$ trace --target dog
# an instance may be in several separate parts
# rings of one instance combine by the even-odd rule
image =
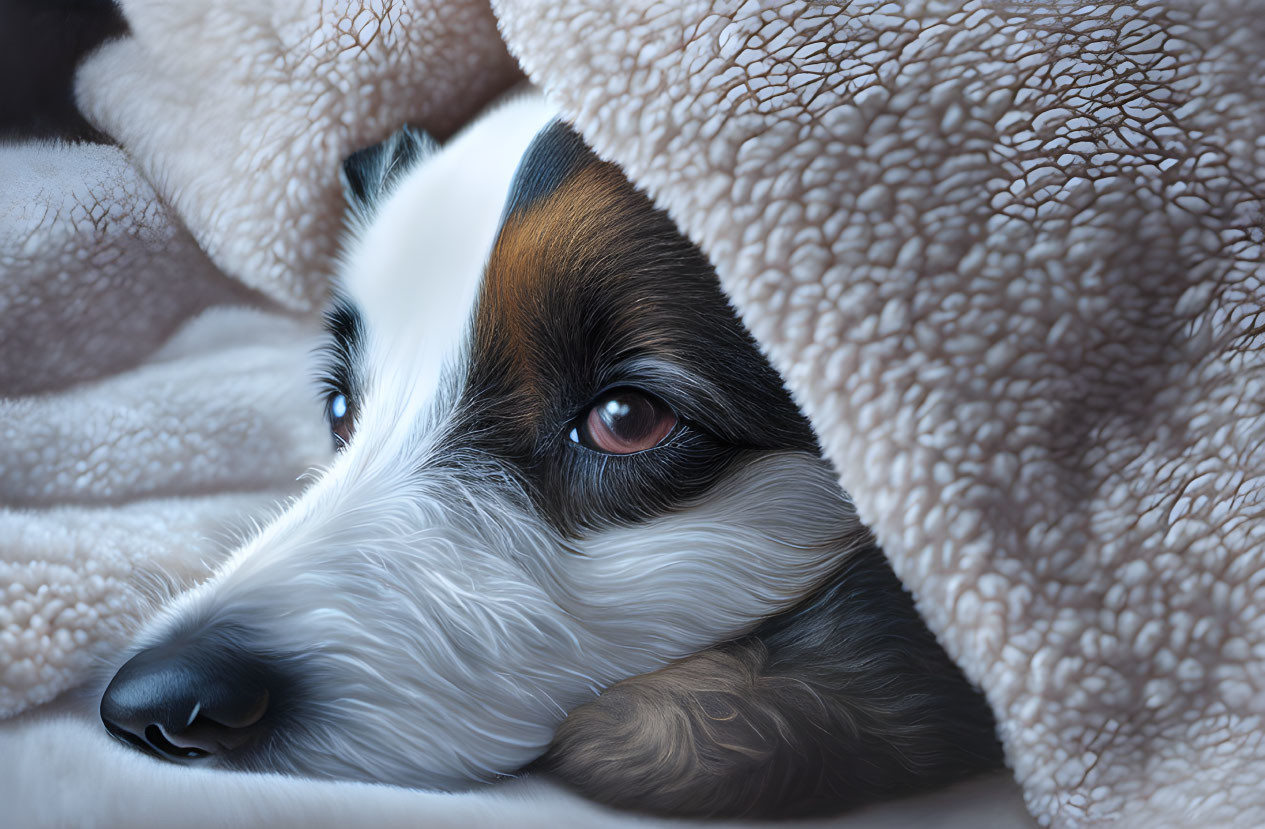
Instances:
[[[145,631],[102,695],[100,714],[111,735],[168,760],[447,789],[541,768],[598,800],[627,808],[677,815],[788,815],[832,810],[953,780],[1001,761],[989,708],[933,640],[820,453],[812,429],[729,304],[707,259],[614,165],[600,160],[536,93],[498,105],[442,146],[408,129],[346,162],[351,231],[327,325],[322,397],[338,454],[324,474],[209,579],[171,604]]]

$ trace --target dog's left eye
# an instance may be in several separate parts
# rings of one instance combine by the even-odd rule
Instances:
[[[636,389],[624,388],[610,391],[598,399],[579,420],[570,433],[571,440],[596,450],[610,454],[627,455],[653,448],[663,441],[674,429],[678,421],[676,415],[663,403],[649,394]]]
[[[327,418],[336,443],[336,450],[341,451],[349,442],[354,431],[354,414],[351,403],[346,395],[337,392],[330,395],[327,402]]]

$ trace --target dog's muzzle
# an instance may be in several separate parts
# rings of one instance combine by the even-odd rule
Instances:
[[[208,629],[184,636],[139,653],[122,666],[105,691],[99,710],[106,729],[114,736],[146,752],[168,760],[187,762],[244,749],[258,742],[269,726],[282,687],[277,671],[267,659],[243,649],[232,629]]]

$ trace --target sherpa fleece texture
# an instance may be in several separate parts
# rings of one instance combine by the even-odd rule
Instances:
[[[531,76],[554,94],[598,152],[621,163],[709,254],[734,302],[810,417],[849,492],[937,635],[995,706],[1009,759],[1037,818],[1059,825],[1265,825],[1265,429],[1261,326],[1265,177],[1265,14],[1258,0],[1105,2],[683,3],[497,0],[506,36]]]
[[[1265,106],[1255,84],[1265,68],[1265,20],[1250,1],[785,3],[501,0],[495,8],[510,48],[601,154],[622,164],[709,254],[740,311],[814,422],[829,456],[938,636],[991,699],[1028,805],[1043,823],[1265,824],[1265,556],[1259,547],[1264,394],[1259,367]],[[407,120],[443,135],[518,76],[485,8],[474,2],[122,2],[132,33],[89,58],[80,73],[80,106],[123,148],[13,147],[0,150],[0,488],[0,705],[13,714],[90,680],[92,659],[107,654],[153,601],[203,575],[236,531],[327,450],[300,368],[340,227],[337,160]],[[404,808],[399,793],[161,769],[109,746],[93,724],[28,716],[0,727],[0,797],[20,822],[131,824],[144,797],[194,823],[298,813],[351,797],[357,818],[409,807],[451,826],[489,814],[421,793]],[[975,826],[1015,820],[1004,788],[976,798]],[[550,820],[593,814],[549,793]],[[489,821],[526,823],[533,808],[501,805]]]

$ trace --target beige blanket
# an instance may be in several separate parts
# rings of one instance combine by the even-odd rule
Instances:
[[[681,3],[501,0],[494,9],[511,50],[600,153],[621,163],[712,257],[732,298],[810,416],[843,480],[943,643],[988,694],[1029,809],[1045,824],[1265,825],[1265,557],[1260,546],[1265,446],[1259,324],[1265,239],[1265,18],[1252,0],[1135,2]],[[0,148],[0,208],[0,596],[0,713],[15,713],[78,685],[155,600],[204,573],[227,538],[324,452],[313,405],[300,390],[304,337],[323,292],[339,230],[338,159],[408,120],[443,135],[518,76],[486,7],[455,0],[407,3],[123,0],[133,34],[92,56],[78,76],[81,106],[123,149]],[[27,718],[0,731],[0,777],[28,793],[49,775],[18,775],[17,751],[72,743],[70,725]],[[106,823],[128,813],[98,785],[76,790],[61,817],[96,808]],[[534,813],[510,805],[500,822]],[[989,802],[1006,810],[1004,787]]]

